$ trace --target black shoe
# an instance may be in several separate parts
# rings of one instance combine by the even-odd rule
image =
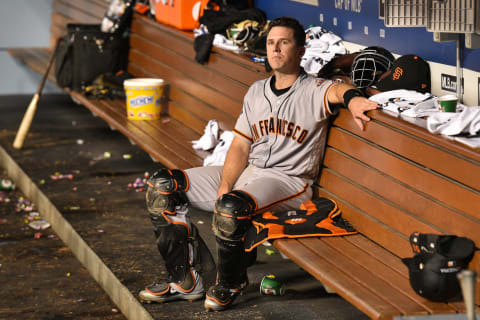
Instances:
[[[172,282],[154,283],[143,290],[139,292],[139,297],[141,301],[147,303],[156,302],[160,303],[165,302],[179,300],[183,300],[194,301],[200,299],[204,297],[204,289],[202,279],[200,275],[195,272],[195,282],[193,288],[186,290],[182,288],[177,284]]]
[[[229,308],[236,298],[238,296],[242,293],[243,289],[248,285],[248,280],[239,285],[233,288],[229,288],[225,283],[220,282],[210,288],[207,293],[204,305],[207,311],[220,311]]]

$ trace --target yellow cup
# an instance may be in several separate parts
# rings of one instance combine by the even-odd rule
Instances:
[[[124,81],[124,86],[126,94],[127,115],[129,120],[155,120],[160,118],[162,97],[164,90],[164,79],[146,78],[136,78],[134,79],[129,79]]]

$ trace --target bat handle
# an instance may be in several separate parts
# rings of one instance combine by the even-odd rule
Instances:
[[[29,105],[21,123],[13,144],[13,147],[17,149],[21,149],[23,145],[25,139],[28,132],[34,116],[39,98],[39,93],[36,93],[32,99],[32,100]]]
[[[476,320],[475,309],[475,303],[474,305],[475,297],[475,292],[476,272],[473,270],[464,270],[457,274],[458,279],[459,279],[466,309],[467,317],[468,320]]]

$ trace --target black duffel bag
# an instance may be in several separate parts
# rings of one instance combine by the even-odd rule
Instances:
[[[67,24],[67,35],[62,38],[59,47],[56,59],[55,72],[56,79],[59,86],[65,88],[69,88],[75,91],[79,91],[85,86],[91,83],[99,74],[114,73],[120,70],[125,70],[128,62],[128,57],[129,41],[127,32],[117,33],[107,33],[100,31],[100,24]]]

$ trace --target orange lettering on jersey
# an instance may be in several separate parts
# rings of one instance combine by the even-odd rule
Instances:
[[[292,138],[294,141],[297,139],[296,135],[299,130],[300,132],[300,127],[297,125],[296,125],[293,133]]]
[[[286,137],[291,137],[293,132],[293,129],[295,124],[292,122],[291,121],[288,125],[287,130]]]
[[[259,124],[260,132],[263,138],[264,134],[265,136],[264,132],[263,121],[259,121]]]
[[[303,129],[299,136],[297,140],[297,143],[302,144],[305,140],[306,136],[307,136],[309,131],[304,129]]]
[[[269,120],[269,133],[275,134],[275,122],[273,117],[272,116]]]
[[[259,136],[256,124],[253,124],[252,127],[253,139],[254,141],[258,141],[260,137]]]
[[[278,134],[276,135],[281,134],[282,124],[283,120],[279,118],[277,120],[276,134]]]
[[[308,135],[309,131],[301,128],[301,126],[295,124],[295,122],[291,122],[287,120],[278,118],[271,117],[268,119],[259,121],[258,124],[253,124],[251,127],[252,137],[253,135],[252,141],[258,141],[263,137],[271,134],[276,135],[281,135],[291,139],[301,144],[305,141]]]

